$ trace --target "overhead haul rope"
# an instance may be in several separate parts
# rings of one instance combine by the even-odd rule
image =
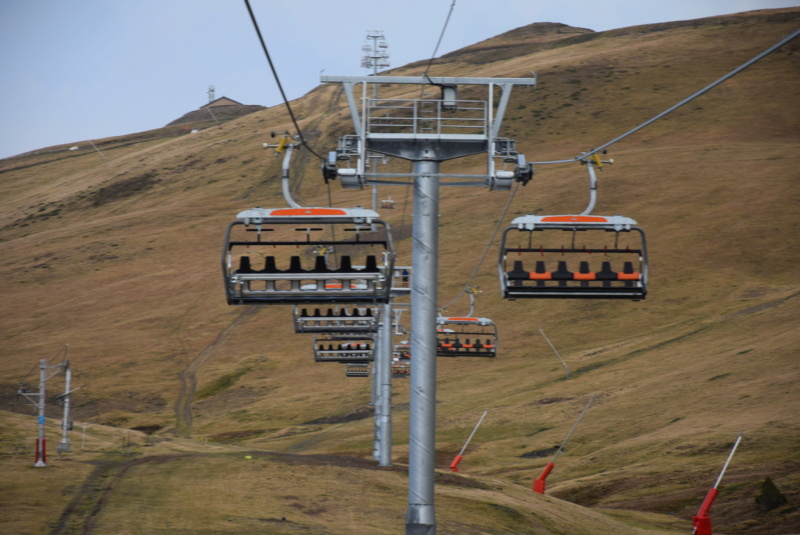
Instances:
[[[298,123],[284,91],[278,75],[271,58],[257,21],[250,5],[249,0],[244,0],[247,9],[265,56],[267,60],[278,88],[291,119],[301,141],[301,146],[305,146],[312,154],[322,161],[326,160],[313,150],[308,144],[303,136],[302,131]],[[328,200],[329,206],[332,206],[331,191],[330,183],[326,180]],[[333,231],[333,238],[335,241],[335,230]]]
[[[278,75],[271,58],[254,14],[250,5],[249,0],[243,0],[246,6],[250,17],[260,42],[263,51],[268,62],[276,83],[281,94],[282,98],[301,141],[303,145],[307,147],[312,154],[321,160],[325,159],[315,152],[306,142],[284,91]]]
[[[61,358],[62,363],[66,359],[67,353],[69,349],[69,344],[65,344],[65,346],[61,348],[51,357],[46,361],[49,366],[51,362],[54,362],[57,358],[63,354]],[[32,367],[29,372],[22,376],[16,381],[19,383],[23,383],[33,372],[36,368],[40,367],[41,363],[37,362]]]
[[[453,0],[450,7],[449,11],[442,28],[439,38],[422,76],[430,81],[428,76],[428,72],[437,53],[443,38],[456,3],[456,0]],[[405,198],[403,204],[403,210],[401,216],[400,228],[403,228],[406,215],[406,208],[408,205],[408,198],[411,184],[406,186]],[[422,99],[424,91],[424,87],[421,87],[420,92],[420,99]]]
[[[423,76],[427,77],[428,70],[429,70],[441,44],[443,38],[451,16],[455,6],[457,0],[453,0],[450,7],[449,11],[443,26],[438,40],[432,55],[424,72]]]
[[[534,164],[549,164],[572,163],[586,158],[601,152],[608,147],[624,139],[645,127],[660,119],[703,94],[742,71],[794,39],[800,35],[800,30],[797,30],[779,42],[704,88],[657,115],[625,133],[598,147],[571,159],[547,161],[531,162]]]
[[[442,28],[439,38],[432,54],[429,60],[422,77],[428,80],[429,84],[434,85],[441,85],[433,83],[427,74],[435,58],[442,41],[457,0],[453,0]],[[420,88],[420,98],[421,100],[424,93],[424,86]]]
[[[510,194],[502,213],[489,240],[488,240],[481,257],[473,270],[471,275],[464,287],[457,297],[447,304],[438,309],[443,310],[454,304],[461,296],[469,292],[472,287],[472,283],[488,253],[489,250],[506,216],[512,201],[519,187],[520,183],[516,181],[514,188]]]
[[[494,230],[491,237],[488,241],[480,258],[462,291],[451,302],[438,309],[443,310],[450,306],[459,300],[463,294],[468,294],[472,288],[472,283],[478,272],[486,256],[507,213],[519,185],[518,181],[510,196]],[[439,85],[432,82],[428,76],[428,72],[435,58],[443,38],[457,0],[453,0],[435,48],[431,57],[422,76],[428,80],[431,85]],[[421,87],[421,97],[424,90]]]

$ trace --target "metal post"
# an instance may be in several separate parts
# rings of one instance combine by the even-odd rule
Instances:
[[[71,427],[70,416],[70,397],[71,369],[68,361],[65,361],[63,365],[65,370],[65,384],[64,405],[62,424],[62,435],[61,442],[58,444],[57,449],[58,453],[70,452],[71,450],[69,439],[69,432]]]
[[[379,399],[380,411],[380,437],[379,466],[392,466],[392,424],[391,413],[392,391],[392,355],[393,351],[392,334],[393,307],[391,301],[384,304],[383,309],[381,326],[379,330],[380,342],[380,351],[374,358],[382,363],[379,369],[379,381],[380,395]]]
[[[374,355],[372,367],[371,382],[372,391],[371,396],[374,415],[374,421],[373,430],[374,434],[373,459],[379,462],[381,449],[381,414],[382,406],[381,393],[382,395],[381,386],[382,364],[380,356],[382,352],[381,350],[382,332],[383,326],[379,324],[379,328],[373,343]]]
[[[409,487],[406,523],[406,535],[432,535],[436,533],[434,500],[436,371],[436,337],[438,254],[439,161],[413,161],[414,178],[412,267],[411,296],[412,307],[411,334],[411,380],[409,456]]]
[[[47,370],[48,368],[46,359],[40,359],[40,366],[39,400],[37,404],[38,414],[38,435],[36,447],[36,457],[34,467],[46,467],[46,450],[45,427],[45,398],[46,400],[45,388],[47,377]]]

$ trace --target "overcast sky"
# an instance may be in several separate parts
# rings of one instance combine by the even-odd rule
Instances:
[[[243,0],[0,0],[0,63],[2,78],[0,158],[44,147],[137,132],[160,127],[208,102],[208,86],[215,85],[217,97],[226,96],[244,104],[281,105],[281,97],[259,44]],[[368,30],[384,31],[392,68],[431,57],[454,0],[350,0],[344,3],[330,0],[250,0],[288,99],[299,98],[319,84],[319,75],[364,75],[370,72],[360,67],[362,48]],[[643,0],[562,0],[558,1],[512,0],[489,2],[482,0],[457,0],[437,56],[534,22],[557,22],[598,31],[649,23],[691,19],[758,9],[798,6],[800,1],[766,0],[673,0],[654,2]]]

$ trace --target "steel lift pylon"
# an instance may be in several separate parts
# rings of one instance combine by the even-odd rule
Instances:
[[[512,88],[517,85],[535,86],[536,78],[485,78],[358,76],[321,76],[321,82],[343,84],[356,133],[340,138],[337,150],[330,153],[322,169],[325,180],[339,179],[345,188],[360,188],[377,184],[414,185],[413,205],[411,307],[411,350],[412,354],[409,453],[409,484],[406,535],[435,535],[434,481],[437,318],[439,188],[443,185],[487,187],[492,190],[509,190],[515,181],[525,184],[532,178],[533,168],[516,149],[513,140],[498,137]],[[439,99],[382,99],[367,90],[370,84],[432,86],[440,89]],[[487,171],[481,174],[441,173],[441,162],[477,154],[487,154]],[[383,174],[368,169],[369,157],[373,152],[413,162],[410,172]],[[458,100],[458,87],[466,85],[483,87],[486,92],[485,100]],[[361,90],[357,103],[356,89],[359,85]],[[391,368],[382,370],[391,378]],[[501,92],[495,106],[496,89]]]

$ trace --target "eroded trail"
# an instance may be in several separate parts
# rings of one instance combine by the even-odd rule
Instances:
[[[258,312],[259,308],[255,306],[246,306],[238,317],[219,333],[213,342],[203,349],[179,375],[179,379],[181,383],[179,395],[175,405],[176,424],[174,434],[178,436],[190,436],[193,418],[191,408],[197,385],[196,373],[221,346],[234,334],[237,329]]]

